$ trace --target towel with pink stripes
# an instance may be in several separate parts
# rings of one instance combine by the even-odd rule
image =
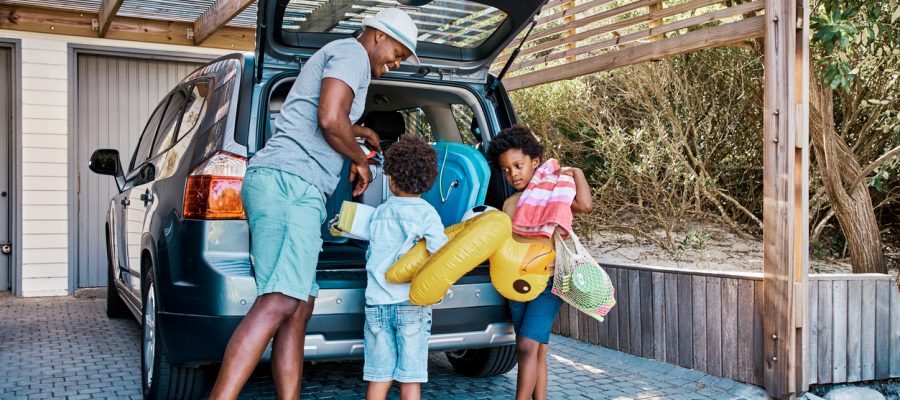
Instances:
[[[574,177],[559,173],[559,164],[557,160],[551,158],[538,167],[529,183],[518,200],[517,207],[512,219],[513,232],[526,237],[540,237],[551,238],[557,227],[561,228],[564,237],[568,236],[572,229],[573,215],[571,208],[576,192]]]

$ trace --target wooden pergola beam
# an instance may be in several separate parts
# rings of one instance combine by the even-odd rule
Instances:
[[[520,57],[525,55],[543,51],[567,44],[572,41],[582,41],[603,34],[630,27],[636,25],[666,18],[685,12],[708,6],[720,2],[720,0],[696,0],[671,7],[657,10],[579,32],[571,36],[547,41],[522,49],[519,55]],[[501,56],[494,63],[501,63],[507,60],[509,56]],[[537,36],[533,39],[529,37],[529,42],[533,43],[537,41]]]
[[[716,21],[742,14],[748,14],[764,8],[763,0],[759,0],[704,14],[676,21],[649,29],[614,37],[560,52],[552,53],[548,55],[517,63],[513,65],[513,69],[525,68],[546,63],[563,58],[567,60],[576,56],[617,46],[623,47],[633,45],[635,41],[648,40],[653,40],[654,35],[662,38],[664,34],[677,31],[702,24]]]
[[[765,27],[764,17],[759,16],[696,31],[607,53],[505,79],[503,84],[509,91],[580,76],[662,58],[670,56],[729,44],[763,36]]]
[[[215,33],[252,4],[256,0],[218,0],[193,22],[194,37],[193,41],[195,45],[199,45],[203,43]]]
[[[780,399],[794,399],[797,393],[808,389],[808,379],[806,375],[808,356],[806,324],[808,297],[806,293],[808,269],[808,189],[809,179],[808,92],[809,70],[809,0],[766,0],[764,76],[763,231],[764,267],[764,346],[763,381],[769,396]]]
[[[109,29],[111,22],[116,15],[124,0],[102,0],[99,11],[98,20],[99,22],[98,37],[104,37]]]
[[[341,22],[345,14],[352,9],[352,7],[356,1],[352,0],[333,0],[321,5],[312,11],[303,23],[299,27],[299,31],[316,32],[326,32],[333,28]]]
[[[23,6],[13,6],[1,5],[0,10],[0,29],[97,38],[97,32],[92,29],[92,21],[98,15],[52,9]],[[119,16],[111,24],[104,38],[131,41],[193,46],[194,42],[188,38],[188,30],[194,26],[190,23],[166,21]],[[255,47],[255,29],[224,27],[206,41],[202,47],[222,48],[245,51],[252,51]]]

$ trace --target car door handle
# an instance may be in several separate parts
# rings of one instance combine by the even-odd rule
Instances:
[[[154,197],[147,188],[146,192],[140,195],[140,200],[142,200],[143,201],[145,206],[146,206],[154,201]]]
[[[120,204],[127,207],[128,206],[129,206],[131,202],[130,201],[128,198],[124,198],[120,200]]]

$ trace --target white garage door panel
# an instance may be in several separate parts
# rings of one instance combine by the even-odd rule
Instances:
[[[110,148],[119,150],[123,168],[127,169],[135,146],[146,121],[161,98],[185,76],[201,64],[193,62],[184,62],[89,54],[78,54],[76,92],[73,98],[76,103],[75,121],[76,133],[75,160],[79,180],[77,212],[77,287],[93,287],[106,285],[106,253],[104,228],[109,201],[117,192],[113,177],[94,174],[88,170],[87,166],[91,153],[98,148]]]

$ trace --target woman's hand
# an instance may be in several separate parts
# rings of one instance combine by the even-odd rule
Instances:
[[[363,194],[371,181],[372,181],[372,175],[367,161],[363,163],[352,162],[349,173],[349,180],[354,186],[352,192],[352,196],[355,197]]]
[[[373,130],[367,127],[362,126],[358,125],[352,125],[351,127],[354,137],[363,138],[365,142],[369,148],[377,152],[381,152],[380,142],[380,138],[378,134]]]

